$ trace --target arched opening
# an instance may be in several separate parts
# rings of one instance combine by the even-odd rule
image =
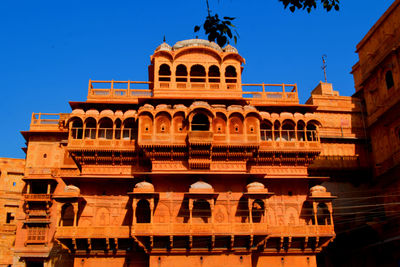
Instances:
[[[155,119],[156,134],[168,134],[170,131],[171,126],[171,122],[170,115],[167,113],[164,112],[162,113],[157,114],[156,121]]]
[[[68,203],[62,206],[61,217],[61,226],[73,226],[74,222],[74,208],[72,204]]]
[[[93,118],[87,118],[85,122],[85,139],[95,139],[96,137],[96,120]]]
[[[279,121],[275,121],[274,126],[274,139],[275,141],[279,141],[281,140],[280,133],[280,123]]]
[[[202,223],[200,222],[208,223],[209,219],[211,216],[211,211],[209,202],[205,201],[207,200],[200,199],[195,201],[194,201],[193,205],[192,216],[195,222],[197,222]]]
[[[331,224],[330,219],[330,213],[328,208],[326,204],[324,203],[319,203],[317,207],[317,217],[318,225],[329,225]]]
[[[237,75],[236,68],[232,66],[227,66],[225,70],[225,82],[228,83],[236,83],[237,81]]]
[[[267,121],[262,121],[261,125],[260,126],[260,130],[261,140],[264,141],[272,141],[272,126],[271,122]]]
[[[72,122],[71,129],[71,135],[73,139],[82,139],[83,137],[83,124],[81,119],[77,118],[70,122],[71,124]]]
[[[230,134],[243,134],[243,123],[242,118],[236,115],[233,115],[229,120],[229,130]]]
[[[102,118],[99,123],[98,136],[98,138],[103,139],[112,139],[113,135],[113,123],[111,119],[109,118]]]
[[[135,122],[134,118],[128,118],[124,121],[123,126],[123,131],[122,138],[125,140],[131,140],[135,139],[135,131],[134,133],[135,127]]]
[[[115,124],[115,139],[119,140],[120,138],[121,140],[121,131],[122,123],[120,119],[116,119]]]
[[[394,86],[394,81],[392,71],[391,72],[390,70],[386,72],[385,77],[386,82],[386,86],[388,90]]]
[[[194,65],[191,67],[190,74],[191,78],[190,81],[193,82],[205,82],[205,78],[206,74],[205,69],[203,66],[199,65]]]
[[[318,141],[317,138],[317,128],[315,124],[309,123],[307,126],[306,137],[307,135],[307,141],[310,141],[315,142],[313,141]]]
[[[209,76],[209,82],[212,83],[219,83],[220,81],[220,72],[219,67],[213,65],[209,67],[208,78]]]
[[[146,200],[142,199],[137,203],[136,212],[136,222],[139,223],[150,223],[151,221],[151,211],[149,202]]]
[[[197,113],[193,118],[191,124],[191,130],[194,131],[209,131],[209,126],[210,123],[208,118],[205,114],[201,113]]]
[[[305,123],[302,121],[298,121],[297,126],[297,137],[298,141],[305,141]]]
[[[252,204],[252,220],[254,223],[258,223],[262,222],[262,218],[264,214],[264,209],[265,209],[263,200],[257,199]]]
[[[188,74],[186,66],[182,64],[181,64],[176,67],[176,82],[187,82],[187,76]]]
[[[170,66],[166,64],[162,64],[159,69],[159,73],[158,71],[159,77],[159,81],[170,81],[171,72],[170,67]]]
[[[293,121],[287,120],[283,122],[282,127],[282,141],[295,141],[295,125]]]

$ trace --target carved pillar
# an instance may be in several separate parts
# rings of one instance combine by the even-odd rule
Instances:
[[[334,226],[332,225],[334,225],[333,222],[333,212],[332,203],[327,203],[328,211],[329,209],[330,219],[330,225]]]
[[[77,226],[77,222],[78,208],[78,202],[74,202],[76,203],[72,203],[73,208],[74,212],[74,217],[73,226],[75,227]]]
[[[150,212],[151,210],[150,219],[150,223],[153,223],[154,205],[154,198],[151,198],[150,201]]]
[[[317,202],[313,202],[313,209],[314,215],[315,225],[318,225],[317,214],[317,204],[318,204]]]
[[[136,213],[137,199],[134,197],[132,201],[132,224],[133,224],[137,223],[136,218]]]
[[[189,199],[189,223],[192,224],[192,218],[193,204],[193,199]]]
[[[49,181],[47,184],[47,194],[50,194],[51,190],[51,184]]]
[[[31,192],[31,183],[29,180],[27,183],[27,194],[30,194]]]
[[[253,223],[252,212],[252,204],[253,200],[249,198],[248,197],[248,201],[249,217],[249,222],[252,223]]]

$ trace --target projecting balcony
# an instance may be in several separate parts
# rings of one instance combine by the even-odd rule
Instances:
[[[32,113],[30,128],[31,131],[43,130],[50,131],[58,131],[65,125],[63,125],[69,114],[63,113]]]
[[[89,128],[75,127],[71,129],[67,147],[70,150],[76,151],[77,150],[109,150],[130,151],[135,150],[136,141],[134,138],[134,133],[132,129],[126,129],[98,128]]]
[[[196,145],[208,145],[212,144],[213,140],[213,132],[211,131],[189,131],[188,134],[188,140],[189,144]]]
[[[312,151],[321,152],[321,145],[319,135],[316,130],[303,130],[305,131],[285,130],[278,131],[272,130],[261,130],[260,150],[265,151]]]
[[[25,202],[51,202],[51,194],[24,194],[24,198]]]
[[[70,226],[62,227],[58,227],[56,231],[55,238],[59,239],[80,238],[127,238],[132,235],[133,236],[196,236],[217,235],[221,236],[240,235],[260,235],[276,237],[286,236],[299,237],[314,237],[321,236],[329,237],[334,236],[334,229],[333,225],[313,225],[291,226],[271,226],[265,223],[208,223],[194,224],[184,223],[175,223],[171,224],[165,223],[145,223],[141,224],[135,224],[131,227],[127,226],[111,227],[107,226],[101,227],[74,227]]]

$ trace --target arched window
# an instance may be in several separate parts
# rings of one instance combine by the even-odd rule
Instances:
[[[205,82],[205,78],[206,74],[205,69],[203,66],[199,65],[194,65],[191,67],[190,74],[191,78],[190,81],[193,82]]]
[[[113,123],[111,119],[109,118],[102,118],[99,123],[98,136],[98,138],[105,139],[112,139],[113,135]]]
[[[209,67],[208,78],[209,76],[209,82],[212,83],[219,83],[220,81],[220,71],[218,67],[214,65],[213,65]]]
[[[85,139],[95,139],[96,137],[96,120],[93,118],[87,118],[85,122]]]
[[[258,199],[254,201],[252,205],[252,221],[255,223],[259,223],[263,220],[262,219],[264,212],[265,206],[264,208],[264,203],[262,200]]]
[[[193,131],[209,131],[209,123],[210,125],[208,118],[205,114],[201,113],[196,113],[198,114],[194,115],[193,120],[192,118],[191,129]]]
[[[282,141],[294,141],[295,139],[295,126],[294,122],[290,121],[291,120],[287,120],[283,122],[282,127]]]
[[[236,83],[237,81],[236,76],[237,78],[237,73],[235,67],[231,66],[227,66],[225,70],[225,78],[226,78],[225,82],[228,83]]]
[[[74,222],[74,209],[72,205],[72,204],[67,203],[69,204],[65,204],[62,206],[61,215],[61,226],[73,226]]]
[[[305,123],[302,121],[298,121],[297,126],[297,137],[298,141],[305,141]]]
[[[120,138],[121,140],[121,131],[122,123],[120,119],[116,119],[115,124],[115,139],[119,140]]]
[[[279,121],[275,121],[274,126],[274,137],[275,141],[281,141],[280,132],[280,123]]]
[[[386,82],[386,86],[388,90],[392,88],[394,86],[394,82],[393,78],[392,71],[391,72],[390,70],[386,72],[385,77]]]
[[[318,141],[317,139],[317,135],[316,131],[317,129],[316,125],[315,125],[311,123],[310,122],[307,126],[307,130],[306,133],[307,137],[307,141],[313,141],[311,142]]]
[[[186,66],[182,64],[181,64],[176,67],[176,82],[187,82],[187,76],[188,74]]]
[[[81,119],[77,118],[70,123],[72,123],[71,128],[71,135],[73,139],[82,139],[83,137],[83,124]]]
[[[139,223],[150,223],[151,221],[151,211],[149,202],[146,200],[142,199],[137,203],[136,212],[136,222]]]
[[[210,205],[206,200],[200,199],[195,201],[194,200],[193,207],[192,216],[196,222],[201,222],[208,223],[208,221],[211,216],[211,212]]]
[[[329,225],[331,224],[330,219],[330,213],[328,208],[326,204],[324,203],[319,203],[317,207],[317,217],[318,225]]]
[[[272,124],[268,121],[264,121],[261,123],[260,130],[261,140],[264,141],[272,141]]]
[[[123,126],[124,126],[123,131],[122,138],[125,140],[131,140],[135,139],[135,122],[133,118],[128,118],[124,121]]]
[[[160,67],[159,71],[158,75],[159,73],[159,81],[170,81],[171,72],[170,69],[169,65],[165,64],[162,64]]]

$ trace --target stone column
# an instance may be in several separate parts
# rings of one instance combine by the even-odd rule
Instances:
[[[132,225],[136,223],[137,223],[136,218],[136,212],[137,200],[134,196],[132,202]]]
[[[71,205],[73,205],[74,213],[74,217],[73,226],[75,227],[77,226],[77,222],[78,208],[78,202],[76,202]]]
[[[252,223],[253,223],[252,212],[252,204],[253,200],[249,198],[248,197],[248,201],[249,217],[249,222]]]
[[[317,215],[317,204],[318,204],[317,202],[313,202],[313,209],[314,215],[315,225],[319,226],[318,225],[318,221],[317,218],[318,220]]]
[[[189,223],[192,224],[192,218],[193,204],[193,199],[189,199],[189,214],[190,212],[189,217]]]

